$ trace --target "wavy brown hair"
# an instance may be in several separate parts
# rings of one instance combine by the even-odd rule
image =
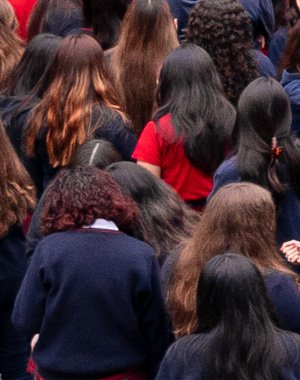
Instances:
[[[7,81],[12,71],[19,61],[23,53],[24,48],[24,44],[22,40],[17,36],[18,22],[14,10],[11,4],[6,0],[0,0],[0,90],[4,89],[7,85]]]
[[[0,122],[0,237],[4,235],[8,232],[9,228],[17,224],[22,224],[24,221],[29,210],[35,206],[35,189],[29,175],[20,161],[5,131],[1,121]]]
[[[287,268],[282,258],[276,253],[275,238],[275,230],[276,224],[275,207],[270,192],[256,185],[248,183],[228,184],[222,188],[212,197],[197,226],[193,236],[188,242],[181,254],[171,278],[168,288],[167,300],[174,326],[175,333],[180,336],[196,332],[197,328],[196,303],[196,292],[199,275],[207,262],[213,257],[227,251],[238,252],[252,259],[253,261],[263,273],[272,270],[280,271],[289,275],[296,279],[295,274]]]
[[[41,129],[46,128],[46,141],[50,162],[53,167],[67,166],[76,147],[93,137],[96,128],[100,127],[99,123],[95,123],[92,119],[94,105],[101,105],[118,112],[123,116],[117,103],[113,88],[109,79],[109,74],[105,66],[103,51],[95,39],[87,35],[73,35],[63,39],[49,72],[49,78],[50,85],[43,98],[33,110],[28,121],[28,126],[26,131],[25,150],[28,155],[34,155],[36,137]]]
[[[135,0],[129,6],[124,19],[118,44],[112,56],[112,66],[114,73],[116,86],[123,108],[132,121],[135,132],[139,135],[145,125],[150,119],[154,109],[156,84],[160,67],[172,49],[176,48],[179,44],[174,23],[168,3],[164,0]]]
[[[222,82],[227,97],[232,103],[236,104],[239,96],[243,89],[253,80],[258,76],[258,71],[255,59],[251,52],[254,45],[251,21],[248,15],[241,5],[237,0],[202,0],[195,5],[190,15],[187,32],[187,40],[198,45],[206,50],[210,55],[213,60]]]
[[[96,219],[101,218],[115,222],[117,226],[127,228],[134,224],[138,217],[138,208],[132,199],[128,196],[124,195],[120,187],[112,178],[109,174],[95,167],[76,167],[72,169],[63,169],[59,173],[48,187],[41,217],[41,226],[42,230],[45,235],[56,232],[71,230],[85,226],[91,226]]]

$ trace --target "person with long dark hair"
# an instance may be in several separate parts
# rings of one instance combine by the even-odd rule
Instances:
[[[19,156],[22,157],[22,140],[26,118],[28,115],[28,107],[21,107],[22,103],[27,97],[31,96],[34,89],[36,87],[47,68],[51,64],[62,38],[48,34],[43,34],[36,37],[28,44],[21,59],[10,75],[7,84],[0,97],[0,114],[4,124],[7,133],[11,141]]]
[[[110,141],[124,158],[130,160],[136,141],[135,135],[128,126],[127,120],[118,103],[108,72],[101,47],[93,37],[86,35],[74,35],[64,38],[57,52],[47,75],[48,88],[43,97],[31,111],[27,124],[24,142],[26,155],[33,158],[27,160],[30,173],[34,173],[38,188],[43,190],[48,182],[57,172],[60,168],[68,165],[75,150],[78,146],[93,138],[102,138]]]
[[[26,373],[27,362],[30,354],[30,343],[26,335],[16,332],[11,323],[11,318],[14,302],[19,288],[26,271],[25,240],[23,225],[28,212],[35,206],[35,190],[29,175],[18,158],[6,134],[1,121],[0,124],[0,186],[1,190],[0,195],[0,373],[3,380],[15,379],[30,380],[31,376]]]
[[[169,255],[179,250],[182,244],[192,233],[195,225],[198,219],[198,214],[189,209],[173,190],[166,184],[147,170],[138,165],[128,162],[117,162],[107,167],[106,171],[110,172],[115,181],[119,184],[123,191],[131,197],[136,202],[139,209],[139,216],[136,224],[133,230],[133,236],[149,244],[155,251],[161,266]]]
[[[298,276],[288,267],[281,254],[277,252],[275,240],[276,216],[275,206],[270,193],[261,187],[250,183],[235,183],[224,186],[211,198],[198,223],[191,238],[187,242],[180,254],[173,257],[168,258],[164,265],[163,271],[171,274],[166,282],[167,302],[173,323],[174,332],[179,336],[184,336],[198,331],[198,323],[196,309],[196,292],[199,275],[210,259],[229,250],[239,253],[252,259],[262,273],[270,297],[275,309],[281,328],[300,334],[300,296]],[[166,270],[168,265],[170,270]]]
[[[245,181],[257,184],[271,191],[277,207],[277,242],[279,247],[283,242],[294,239],[300,240],[300,150],[297,141],[290,131],[291,122],[292,120],[289,99],[281,85],[275,79],[267,78],[259,78],[250,84],[241,95],[238,105],[238,126],[239,140],[236,155],[222,164],[215,173],[213,193],[226,183]]]
[[[156,106],[155,101],[155,95],[157,84],[157,80],[161,66],[170,52],[179,45],[174,22],[169,6],[166,0],[137,0],[132,2],[129,6],[122,24],[120,36],[116,47],[111,55],[111,66],[114,77],[114,81],[119,99],[124,110],[132,122],[133,128],[137,136],[139,136],[146,124],[150,119]]]
[[[278,328],[271,303],[269,299],[263,277],[259,270],[250,259],[239,254],[225,253],[216,256],[208,261],[201,272],[197,287],[196,304],[196,312],[198,323],[197,331],[192,335],[180,339],[170,347],[162,363],[156,380],[180,380],[184,379],[197,380],[217,379],[222,380],[287,380],[300,378],[300,337],[296,334],[292,334]]]
[[[37,246],[22,284],[16,300],[12,319],[16,330],[30,336],[39,333],[38,341],[34,348],[32,356],[37,365],[40,375],[47,379],[55,378],[108,379],[115,376],[137,380],[153,379],[171,338],[161,289],[158,263],[151,247],[123,233],[135,224],[139,212],[133,200],[126,196],[109,174],[94,167],[77,167],[73,169],[62,169],[48,188],[42,215],[42,230],[46,236]]]
[[[158,104],[159,108],[145,128],[138,142],[133,155],[137,162],[164,180],[176,190],[183,199],[196,207],[204,205],[207,196],[212,188],[212,176],[215,170],[224,159],[231,143],[231,139],[236,113],[234,108],[225,97],[220,80],[212,60],[206,51],[194,44],[187,44],[176,49],[168,56],[161,70],[158,87]]]
[[[252,51],[254,42],[251,21],[247,13],[238,0],[201,0],[195,6],[190,14],[187,32],[187,41],[198,45],[207,51],[212,58],[221,79],[227,98],[235,105],[241,93],[246,86],[258,76],[258,70],[257,63]]]
[[[29,41],[40,33],[48,33],[64,37],[74,33],[80,33],[83,25],[83,17],[81,8],[82,4],[82,0],[37,0],[30,17],[28,24],[28,41]]]

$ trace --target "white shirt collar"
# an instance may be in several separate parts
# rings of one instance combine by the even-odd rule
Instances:
[[[83,226],[83,228],[103,229],[107,230],[118,231],[119,231],[118,227],[117,226],[113,221],[109,221],[104,219],[96,219],[94,223],[92,225],[88,226]]]

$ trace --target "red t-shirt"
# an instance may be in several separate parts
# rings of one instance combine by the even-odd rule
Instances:
[[[37,0],[9,0],[9,1],[12,5],[15,11],[17,18],[19,22],[19,34],[22,38],[26,40],[27,38],[27,23],[32,10]]]
[[[174,129],[171,123],[171,119],[170,115],[166,115],[159,120],[160,129],[158,130],[156,123],[151,121],[146,125],[139,139],[132,156],[134,159],[161,167],[161,178],[176,190],[181,197],[186,201],[200,200],[207,197],[211,191],[213,186],[213,177],[205,174],[199,169],[192,165],[185,154],[183,142],[167,143],[173,140],[174,133]]]

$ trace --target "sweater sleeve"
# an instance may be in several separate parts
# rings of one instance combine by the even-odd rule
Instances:
[[[162,165],[161,153],[161,149],[159,141],[159,137],[156,128],[156,124],[151,120],[145,127],[141,134],[134,151],[132,157],[133,158],[139,161],[147,162],[148,163],[161,167]]]
[[[161,361],[164,356],[167,349],[173,340],[169,321],[164,303],[160,281],[159,267],[156,259],[153,255],[151,266],[151,289],[145,294],[139,294],[138,304],[140,305],[140,324],[143,335],[147,344],[150,359],[148,364],[149,372],[149,378],[153,379],[159,367]]]
[[[269,296],[273,303],[276,309],[279,319],[282,328],[291,331],[295,333],[300,334],[300,292],[297,286],[293,279],[287,275],[279,273],[275,273],[275,274],[267,276],[265,280]]]
[[[47,293],[46,290],[46,286],[44,278],[44,271],[42,263],[41,249],[41,245],[38,245],[35,255],[32,258],[30,265],[24,278],[15,302],[14,308],[12,316],[12,321],[16,329],[20,332],[28,336],[32,336],[38,333],[43,320],[45,307],[45,301]]]

